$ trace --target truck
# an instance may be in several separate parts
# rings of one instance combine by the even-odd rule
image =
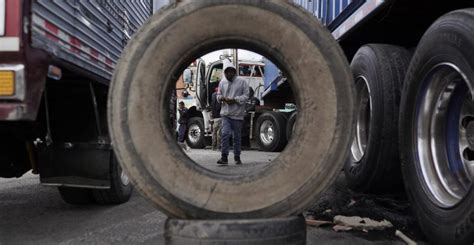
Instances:
[[[356,104],[357,119],[349,158],[343,168],[350,187],[356,191],[378,193],[393,193],[405,189],[421,228],[430,241],[439,244],[468,244],[474,241],[473,215],[474,211],[474,178],[471,137],[471,113],[472,97],[474,58],[473,49],[474,4],[470,1],[419,1],[397,0],[295,0],[294,3],[305,9],[320,20],[338,41],[351,65],[357,93]]]
[[[199,59],[193,70],[195,74],[192,88],[195,90],[188,94],[193,95],[193,106],[189,107],[190,119],[187,127],[186,140],[188,145],[192,148],[203,148],[210,145],[210,137],[212,136],[211,113],[211,97],[222,76],[223,60],[227,59],[235,64],[239,69],[238,76],[247,81],[252,95],[257,100],[249,101],[247,107],[247,114],[244,119],[242,138],[243,145],[249,148],[258,149],[262,151],[275,152],[283,150],[287,143],[296,118],[294,99],[290,86],[286,83],[286,79],[275,64],[263,57],[261,62],[241,60],[236,55],[239,50],[233,50],[233,55],[221,55],[221,59],[206,65],[205,60]],[[202,74],[197,74],[201,71]]]
[[[0,133],[1,137],[0,170],[0,177],[7,178],[20,177],[30,170],[35,174],[39,174],[41,184],[58,187],[61,196],[66,203],[77,204],[95,203],[104,204],[118,204],[128,201],[133,188],[127,175],[118,164],[113,152],[107,127],[106,108],[109,84],[116,64],[124,47],[137,29],[146,21],[153,11],[152,1],[114,1],[102,0],[82,1],[78,0],[66,1],[34,0],[0,0]]]

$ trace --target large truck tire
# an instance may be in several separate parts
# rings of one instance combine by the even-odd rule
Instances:
[[[473,162],[474,108],[473,98],[474,78],[474,8],[452,12],[440,18],[429,28],[420,41],[408,70],[402,95],[400,119],[400,149],[402,153],[402,169],[406,190],[419,223],[427,238],[435,244],[472,244],[474,240],[474,166]]]
[[[133,187],[126,172],[122,168],[116,159],[116,157],[112,156],[110,162],[110,189],[96,189],[92,190],[93,197],[98,204],[108,205],[121,204],[126,202],[130,199],[133,189]]]
[[[287,141],[290,141],[291,138],[293,133],[296,121],[297,116],[297,112],[296,111],[292,113],[291,114],[288,120],[286,127],[286,137]]]
[[[256,136],[257,140],[260,150],[270,152],[278,152],[284,149],[287,143],[286,132],[287,118],[280,113],[274,112],[266,112],[258,117],[256,124]]]
[[[398,144],[398,120],[401,89],[410,60],[410,53],[406,49],[397,46],[381,44],[370,44],[360,48],[352,60],[351,67],[354,76],[356,89],[356,126],[354,130],[350,156],[344,167],[344,171],[349,187],[357,191],[378,193],[383,192],[403,190],[403,184],[401,175]]]
[[[165,224],[165,235],[166,244],[173,245],[183,245],[194,244],[207,245],[226,244],[269,245],[306,244],[306,225],[303,215],[284,218],[262,219],[215,220],[190,220],[168,219]]]
[[[94,203],[94,199],[92,194],[92,190],[87,188],[64,187],[63,187],[58,187],[58,190],[63,201],[69,204],[76,205],[85,205],[92,204]]]
[[[206,144],[205,135],[204,122],[203,118],[199,117],[193,117],[188,121],[186,133],[186,141],[189,147],[193,148],[194,149],[200,149],[205,148]]]
[[[197,1],[185,0],[175,2],[156,13],[136,34],[128,44],[115,70],[109,94],[109,127],[117,156],[138,190],[169,216],[177,218],[219,219],[284,217],[299,214],[313,204],[318,198],[335,180],[347,158],[346,152],[340,149],[349,149],[353,122],[354,87],[347,60],[338,44],[321,23],[310,14],[285,0],[267,1],[207,0]],[[299,112],[298,123],[303,126],[295,129],[292,140],[297,143],[288,145],[273,163],[263,170],[249,173],[245,176],[219,174],[199,166],[183,153],[176,142],[172,131],[168,126],[168,107],[170,91],[174,89],[176,79],[195,58],[219,48],[243,47],[259,53],[275,61],[290,78],[296,95]],[[237,18],[240,25],[234,25]]]

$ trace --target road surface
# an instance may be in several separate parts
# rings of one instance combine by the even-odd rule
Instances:
[[[40,186],[38,177],[29,173],[18,179],[0,179],[0,244],[107,244],[164,244],[163,229],[166,217],[149,202],[135,192],[129,202],[118,206],[72,206],[63,202],[55,188]],[[374,218],[386,218],[393,222],[397,229],[401,230],[418,241],[423,239],[409,211],[407,203],[398,197],[379,197],[360,195],[352,193],[346,189],[342,174],[334,186],[324,194],[308,214],[320,219],[330,220],[335,214],[354,215],[361,215]],[[394,234],[395,229],[364,232],[360,231],[340,232],[333,231],[331,226],[320,228],[308,227],[308,244],[404,244]],[[227,167],[216,167],[214,161],[218,159],[219,153],[208,150],[193,150],[188,154],[194,159],[214,171],[233,171],[237,173],[243,173],[265,167],[278,153],[247,152],[247,156],[243,155],[244,164],[240,166],[233,166],[231,157],[231,165]]]

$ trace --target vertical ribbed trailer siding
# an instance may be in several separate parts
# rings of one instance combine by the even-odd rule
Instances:
[[[152,14],[153,5],[151,0],[129,0],[125,1],[105,0],[32,0],[32,46],[44,50],[53,56],[69,63],[83,70],[109,80],[122,51],[128,40],[148,18]]]
[[[379,7],[388,0],[292,0],[297,4],[309,11],[321,21],[333,34],[336,39],[338,39],[348,32],[351,28],[355,27],[358,23],[375,11]]]
[[[349,5],[351,3],[358,0],[294,0],[295,3],[301,6],[310,12],[314,15],[319,19],[320,19],[323,24],[328,25],[346,9]]]

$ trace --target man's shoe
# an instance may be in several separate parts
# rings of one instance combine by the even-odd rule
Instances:
[[[235,156],[234,158],[235,164],[239,165],[242,164],[241,160],[239,156]]]
[[[218,160],[217,163],[217,164],[222,165],[227,165],[228,164],[228,160],[227,157],[220,157],[222,158]]]

